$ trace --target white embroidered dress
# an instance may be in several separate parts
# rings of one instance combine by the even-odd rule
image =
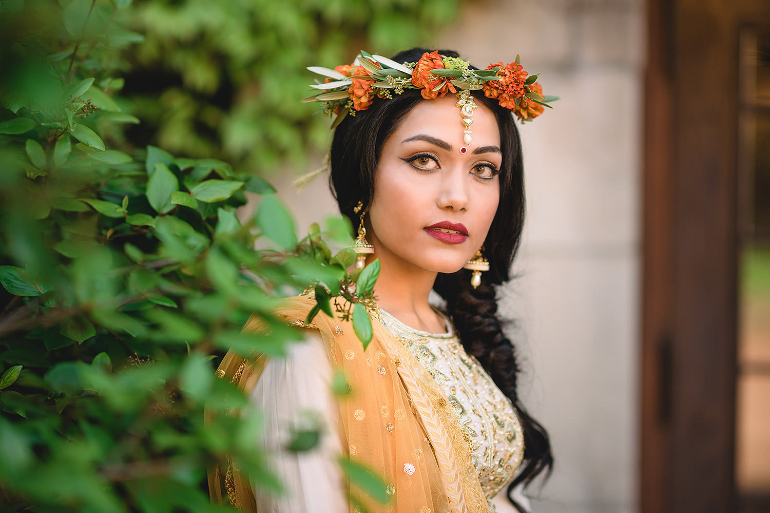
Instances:
[[[308,411],[318,412],[327,435],[337,431],[337,414],[330,388],[332,373],[321,338],[311,332],[305,342],[292,345],[286,359],[270,359],[249,398],[265,413],[265,424],[258,441],[273,452],[270,464],[286,486],[287,493],[280,496],[254,490],[259,513],[337,513],[347,510],[344,483],[336,461],[342,450],[338,436],[324,436],[320,447],[307,453],[293,453],[281,448],[288,442],[287,431],[301,424]],[[447,396],[466,438],[482,489],[490,502],[490,510],[495,512],[495,505],[507,505],[504,490],[513,478],[522,459],[524,450],[522,428],[510,401],[491,380],[476,359],[467,355],[447,319],[447,333],[438,334],[419,331],[407,326],[386,312],[381,311],[382,323],[416,358],[429,372]],[[517,488],[516,500],[528,508],[528,501]]]

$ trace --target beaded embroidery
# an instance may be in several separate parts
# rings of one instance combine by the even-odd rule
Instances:
[[[510,401],[498,388],[476,360],[467,354],[447,321],[448,334],[433,334],[412,329],[402,323],[386,312],[381,311],[381,322],[410,351],[432,376],[446,395],[449,405],[459,421],[483,490],[488,499],[493,497],[512,480],[523,456],[524,449],[522,428]],[[397,410],[394,416],[399,417]]]

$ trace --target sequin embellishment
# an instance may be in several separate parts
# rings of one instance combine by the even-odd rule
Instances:
[[[410,476],[414,474],[416,469],[414,465],[410,463],[405,463],[404,466],[404,471],[407,475],[411,475]]]
[[[354,418],[355,416],[356,420],[361,421],[365,418],[365,411],[362,409],[357,409],[354,413]]]

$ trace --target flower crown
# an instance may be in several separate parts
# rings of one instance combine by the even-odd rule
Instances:
[[[465,143],[470,144],[470,128],[473,111],[476,107],[470,92],[474,90],[483,90],[485,97],[497,99],[501,106],[510,110],[524,123],[538,117],[546,108],[552,108],[548,103],[557,100],[558,96],[542,96],[542,86],[537,82],[538,74],[530,75],[522,68],[518,54],[514,62],[491,64],[484,70],[472,70],[469,63],[459,58],[442,56],[436,51],[424,53],[417,63],[399,63],[387,58],[361,51],[352,65],[338,65],[334,70],[322,67],[307,67],[310,71],[326,77],[325,83],[318,80],[311,87],[324,92],[301,100],[307,102],[321,101],[325,103],[323,113],[328,116],[337,115],[331,127],[336,127],[348,114],[353,115],[358,111],[366,110],[376,98],[391,99],[393,93],[400,95],[406,89],[420,89],[424,99],[433,99],[444,96],[447,92],[458,93],[458,101],[465,129]]]

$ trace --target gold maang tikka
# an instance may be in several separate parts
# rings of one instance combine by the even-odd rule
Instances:
[[[366,211],[361,212],[363,209],[363,204],[360,200],[354,210],[355,214],[361,213],[357,237],[353,244],[353,248],[357,255],[355,267],[359,269],[365,267],[366,261],[366,255],[374,253],[374,247],[365,239],[366,231],[364,224],[364,219]]]
[[[471,285],[475,290],[481,283],[481,272],[490,270],[490,265],[488,260],[486,260],[482,254],[483,247],[478,250],[474,257],[467,263],[463,267],[466,269],[472,270]]]
[[[473,122],[472,118],[474,111],[477,107],[469,90],[461,90],[457,95],[457,99],[456,106],[461,109],[462,122],[464,127],[464,138],[463,136],[464,145],[460,149],[460,153],[465,155],[472,141],[470,125],[471,126]]]

